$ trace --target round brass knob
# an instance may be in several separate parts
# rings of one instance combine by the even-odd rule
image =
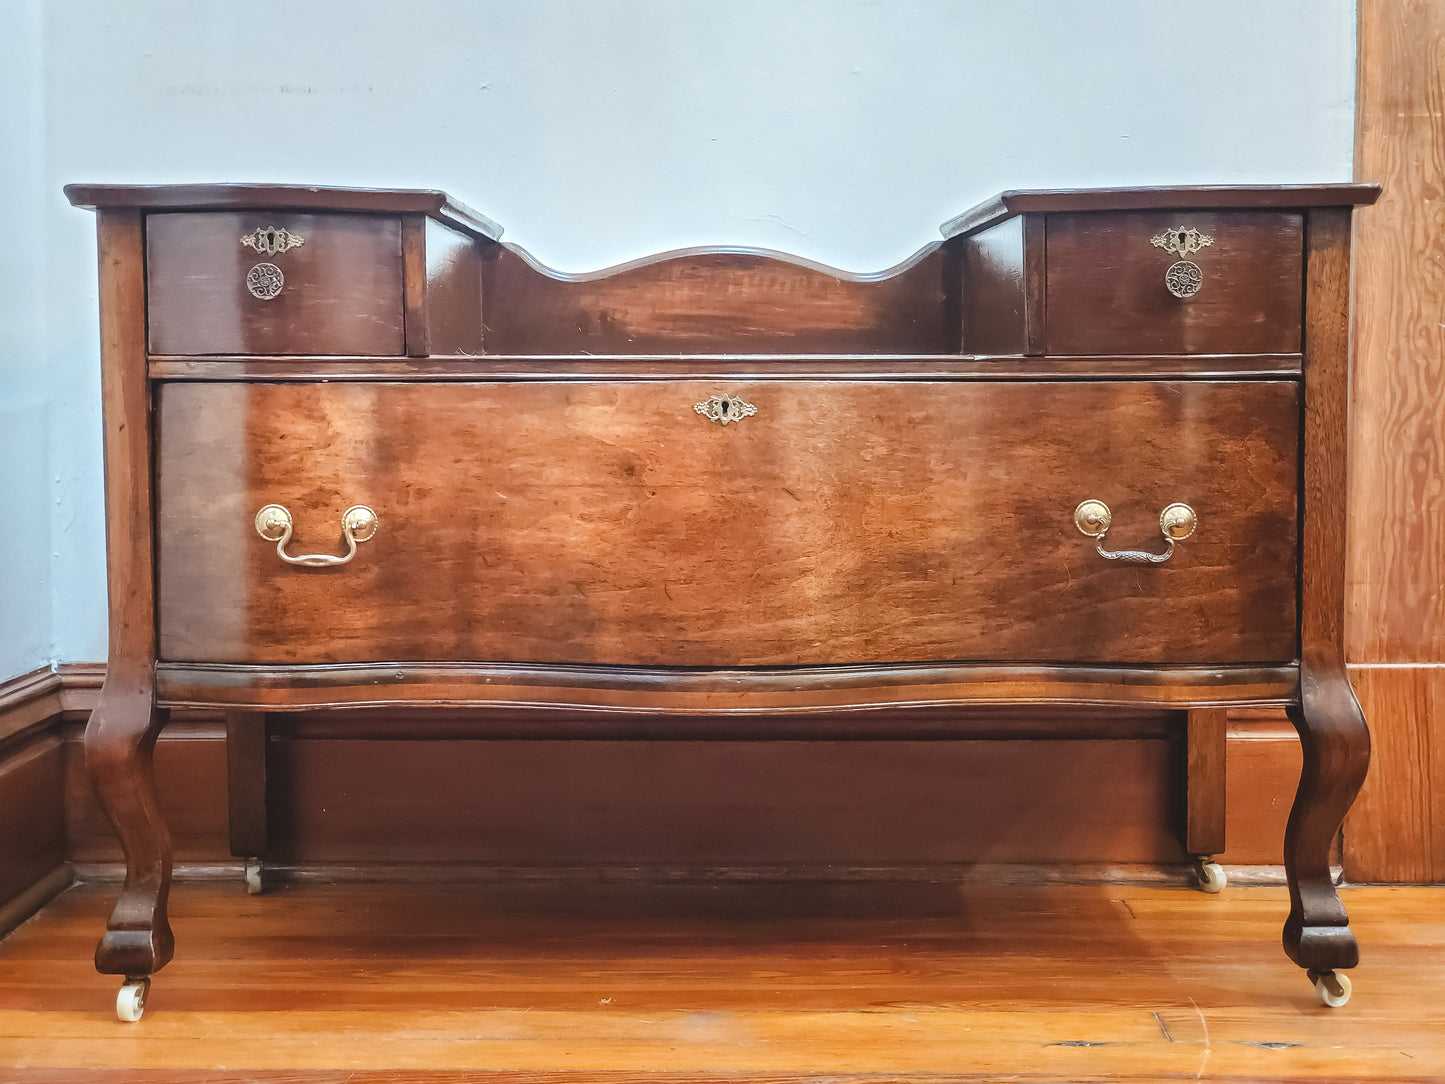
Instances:
[[[1090,499],[1081,502],[1074,511],[1074,521],[1079,531],[1089,537],[1102,538],[1111,524],[1112,514],[1108,506],[1101,501]]]
[[[280,505],[268,504],[258,511],[255,518],[255,528],[262,537],[270,541],[280,541],[291,531],[293,523],[291,515],[287,509]]]
[[[352,506],[343,513],[342,522],[344,530],[359,542],[369,541],[375,534],[378,527],[378,517],[374,510],[367,506]]]
[[[1182,503],[1171,503],[1160,513],[1160,528],[1165,538],[1177,541],[1185,540],[1194,533],[1197,525],[1197,517],[1195,511],[1189,505]]]

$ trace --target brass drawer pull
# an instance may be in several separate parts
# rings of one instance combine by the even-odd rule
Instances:
[[[1180,259],[1166,270],[1165,284],[1170,293],[1181,299],[1189,298],[1199,291],[1203,284],[1203,272],[1199,265],[1187,257],[1214,243],[1214,237],[1200,232],[1196,227],[1173,227],[1151,238],[1151,244],[1177,255]]]
[[[378,517],[370,507],[358,505],[349,508],[342,514],[342,530],[348,545],[347,554],[340,556],[321,554],[290,556],[283,549],[292,536],[293,522],[290,512],[284,506],[269,504],[259,510],[255,518],[255,528],[262,538],[277,542],[277,554],[287,563],[311,567],[342,565],[351,561],[357,551],[357,544],[371,539],[378,529]]]
[[[269,262],[255,264],[248,272],[244,281],[248,291],[259,300],[270,300],[279,295],[284,286],[285,278],[280,268]]]
[[[1096,550],[1104,559],[1140,563],[1162,563],[1172,556],[1176,542],[1185,540],[1194,533],[1197,525],[1197,514],[1188,504],[1172,503],[1161,512],[1159,519],[1160,529],[1166,543],[1166,550],[1160,554],[1137,550],[1106,550],[1103,545],[1105,535],[1111,524],[1112,514],[1108,506],[1101,501],[1089,499],[1079,503],[1074,512],[1074,523],[1081,533],[1095,539]]]
[[[259,255],[272,256],[285,253],[304,244],[304,238],[283,228],[268,224],[240,237],[241,244],[252,249]],[[260,262],[250,268],[245,279],[246,288],[256,298],[264,301],[273,299],[279,295],[284,287],[285,277],[280,267],[270,262]]]

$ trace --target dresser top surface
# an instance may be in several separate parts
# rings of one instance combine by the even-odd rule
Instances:
[[[135,207],[153,211],[266,209],[271,210],[329,210],[378,213],[424,213],[475,236],[496,240],[502,236],[503,227],[439,190],[362,188],[239,183],[210,183],[171,185],[75,184],[64,187],[71,204],[91,208]],[[1368,205],[1380,196],[1378,184],[1331,183],[1315,185],[1191,186],[1006,190],[941,225],[944,238],[977,232],[1008,218],[1025,213],[1161,209],[1265,209]]]
[[[1189,186],[1007,190],[941,225],[940,229],[945,239],[982,230],[1004,220],[1025,213],[1160,210],[1296,209],[1309,207],[1366,205],[1374,203],[1381,191],[1379,184],[1355,183],[1333,183],[1312,185]]]
[[[494,240],[502,237],[503,227],[437,189],[390,189],[263,184],[205,184],[175,185],[108,185],[74,184],[65,186],[64,192],[72,205],[96,209],[128,207],[157,211],[212,210],[242,210],[345,211],[375,213],[423,213],[470,234]]]

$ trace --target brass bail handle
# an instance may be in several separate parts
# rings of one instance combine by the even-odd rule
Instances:
[[[1094,499],[1087,499],[1079,504],[1074,511],[1074,522],[1080,533],[1095,539],[1095,548],[1101,557],[1113,561],[1160,564],[1168,560],[1173,554],[1176,542],[1183,541],[1193,534],[1197,526],[1197,514],[1188,504],[1173,502],[1161,512],[1159,519],[1160,530],[1166,544],[1165,552],[1158,554],[1140,550],[1105,550],[1104,539],[1112,521],[1112,513],[1104,502]]]
[[[276,542],[277,553],[286,563],[310,567],[326,567],[346,564],[355,557],[358,543],[367,541],[374,537],[379,525],[377,514],[369,507],[362,505],[349,507],[341,517],[342,529],[348,548],[344,555],[316,554],[291,556],[285,552],[285,546],[292,537],[293,521],[291,513],[283,506],[269,503],[258,511],[255,518],[255,529],[266,540]]]

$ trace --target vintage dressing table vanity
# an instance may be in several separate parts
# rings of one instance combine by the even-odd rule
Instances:
[[[266,728],[297,718],[351,718],[405,736],[907,738],[1019,734],[1040,719],[1086,716],[1106,735],[1111,712],[1159,711],[1175,718],[1199,764],[1222,755],[1224,711],[1234,704],[1285,704],[1303,741],[1304,768],[1284,844],[1291,899],[1283,946],[1329,1004],[1343,1003],[1358,948],[1329,875],[1330,846],[1367,770],[1369,733],[1346,678],[1342,649],[1351,209],[1378,196],[1369,185],[1008,192],[945,225],[943,240],[881,274],[851,275],[775,253],[718,249],[671,253],[592,275],[558,275],[499,239],[500,228],[436,192],[227,185],[144,187],[68,186],[71,203],[98,211],[111,648],[103,695],[85,733],[88,772],[126,851],[126,882],[95,957],[99,971],[124,976],[117,1012],[138,1020],[150,978],[174,951],[166,910],[172,853],[150,773],[151,746],[171,706],[205,706],[228,711],[234,847],[244,857],[263,855]],[[1216,888],[1223,807],[1191,795],[1187,848]]]

